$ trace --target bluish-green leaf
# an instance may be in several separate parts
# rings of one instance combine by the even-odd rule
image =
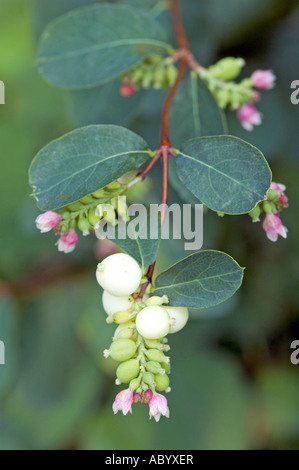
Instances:
[[[116,228],[116,238],[112,240],[141,264],[142,268],[145,268],[151,265],[156,259],[160,241],[160,223],[158,219],[156,226],[151,223],[150,210],[145,208],[145,206],[137,204],[132,204],[129,209],[130,213],[132,216],[130,221],[126,225],[126,229],[125,231],[126,235],[125,239],[120,237],[120,223]]]
[[[187,141],[182,147],[176,159],[178,176],[183,184],[201,201],[213,210],[229,214],[240,214],[249,212],[257,203],[263,199],[271,182],[271,171],[262,153],[254,146],[238,138],[230,136],[215,136],[211,137],[204,137]]]
[[[170,129],[174,129],[173,136],[171,133],[171,141],[174,146],[180,147],[182,143],[189,139],[197,137],[225,134],[227,133],[227,128],[225,116],[217,104],[213,96],[203,81],[196,76],[192,72],[181,84],[175,97],[172,105],[170,117]]]
[[[168,295],[170,305],[200,308],[210,307],[220,303],[232,296],[241,285],[243,274],[243,270],[233,258],[226,254],[218,251],[210,250],[195,253],[182,260],[163,272],[156,278],[155,285],[155,295]]]
[[[50,143],[39,152],[33,161],[30,168],[30,184],[34,187],[33,195],[37,199],[39,207],[45,210],[57,209],[77,200],[105,186],[127,172],[137,168],[148,159],[147,143],[136,134],[122,127],[109,125],[91,125],[71,132]]]
[[[155,50],[164,50],[170,48],[164,41],[164,32],[157,22],[150,17],[125,5],[99,4],[74,10],[53,21],[45,30],[42,36],[38,56],[38,67],[40,72],[47,80],[56,85],[68,88],[79,88],[92,86],[113,79],[128,70],[142,59],[145,53]]]

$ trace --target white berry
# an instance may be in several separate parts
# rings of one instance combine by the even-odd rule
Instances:
[[[126,311],[130,309],[134,302],[133,298],[130,296],[125,296],[123,297],[111,295],[110,293],[104,290],[102,297],[102,299],[103,307],[108,316],[109,315],[113,315],[117,312],[120,311]]]
[[[162,307],[158,306],[148,306],[140,311],[136,318],[136,328],[139,333],[144,337],[148,339],[157,339],[161,338],[165,336],[169,333],[170,327],[170,318],[168,313],[166,309]]]
[[[136,261],[129,255],[121,253],[117,253],[109,256],[97,265],[96,277],[98,282],[102,287],[105,290],[112,295],[121,297],[128,296],[135,292],[139,287],[142,275],[141,269]]]
[[[175,333],[181,330],[185,326],[187,322],[189,317],[189,313],[187,308],[185,307],[171,307],[165,306],[167,307],[164,307],[167,311],[169,315],[171,320],[169,333]]]

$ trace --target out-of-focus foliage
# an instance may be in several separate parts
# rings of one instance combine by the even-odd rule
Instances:
[[[82,239],[73,255],[58,254],[53,234],[40,235],[33,224],[38,211],[33,198],[29,198],[27,170],[33,155],[48,142],[80,125],[93,123],[124,124],[142,136],[154,148],[159,142],[159,123],[164,92],[139,93],[133,98],[136,109],[127,98],[119,99],[117,80],[105,88],[112,99],[107,101],[105,89],[99,87],[72,95],[46,84],[38,74],[35,64],[38,37],[48,21],[71,9],[97,2],[82,0],[37,0],[33,2],[2,0],[0,7],[0,78],[6,85],[6,104],[0,107],[1,188],[0,271],[0,338],[6,345],[6,365],[0,365],[0,449],[74,448],[79,449],[206,449],[299,448],[298,367],[290,363],[290,343],[299,337],[298,192],[298,146],[299,107],[290,103],[290,83],[299,78],[298,46],[299,42],[299,12],[294,1],[269,0],[262,2],[255,0],[181,0],[184,19],[191,46],[199,61],[207,65],[226,55],[242,56],[248,61],[243,76],[258,68],[272,68],[277,76],[277,88],[264,94],[258,106],[263,114],[263,125],[250,134],[241,128],[233,113],[227,115],[230,132],[259,147],[270,163],[274,180],[286,184],[290,206],[283,214],[283,222],[289,229],[288,238],[274,244],[267,240],[260,224],[252,224],[248,216],[220,218],[213,212],[204,213],[204,248],[224,250],[246,268],[243,286],[236,296],[213,309],[193,310],[190,321],[184,330],[170,338],[172,365],[171,381],[172,391],[168,396],[172,418],[157,423],[148,420],[147,406],[136,404],[132,416],[113,415],[111,407],[117,388],[113,382],[114,364],[101,355],[113,333],[113,327],[106,325],[101,305],[101,293],[93,275],[97,260],[104,254],[92,236]],[[157,273],[187,255],[180,240],[169,242],[162,240]],[[145,183],[145,191],[138,190],[132,197],[135,202],[159,202],[162,189],[158,166]],[[167,10],[159,14],[158,0],[142,2],[172,35]],[[169,202],[181,202],[187,193],[180,190],[180,196],[172,189]],[[137,7],[136,0],[122,0]]]

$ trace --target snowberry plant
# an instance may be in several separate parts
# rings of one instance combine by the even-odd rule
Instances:
[[[279,235],[285,238],[288,233],[280,218],[281,211],[289,205],[284,185],[272,181],[270,168],[262,153],[248,142],[228,134],[223,109],[235,111],[241,125],[249,131],[262,122],[262,117],[256,106],[261,97],[261,91],[273,88],[276,78],[271,70],[255,70],[246,78],[238,79],[245,62],[242,58],[226,57],[205,68],[191,52],[181,18],[178,0],[170,0],[162,4],[169,8],[177,44],[170,44],[158,19],[152,15],[155,7],[146,12],[131,7],[127,1],[101,3],[74,10],[51,22],[42,35],[38,55],[38,69],[48,82],[65,89],[87,89],[112,81],[118,84],[118,95],[124,104],[143,89],[167,90],[161,117],[161,130],[156,147],[151,149],[143,138],[131,130],[109,123],[78,128],[50,143],[37,154],[30,167],[30,182],[39,207],[43,212],[35,221],[42,233],[52,230],[58,235],[58,251],[72,252],[79,240],[78,231],[85,235],[97,230],[102,220],[114,225],[128,220],[127,207],[122,198],[131,186],[143,181],[158,160],[162,162],[162,201],[161,223],[163,227],[167,204],[169,181],[187,190],[211,211],[232,216],[247,214],[257,223],[264,212],[263,227],[270,241],[276,241]],[[220,303],[231,297],[242,284],[243,270],[230,255],[212,250],[194,252],[157,276],[155,269],[160,239],[135,238],[115,240],[125,252],[110,255],[96,267],[96,278],[103,290],[102,300],[108,323],[117,325],[109,348],[103,353],[118,362],[116,384],[126,384],[116,396],[113,411],[132,412],[132,402],[148,403],[150,416],[158,421],[161,415],[169,417],[168,401],[162,393],[170,391],[169,380],[170,366],[168,336],[181,330],[188,321],[188,309],[210,307]],[[175,174],[168,171],[171,158],[175,167]]]

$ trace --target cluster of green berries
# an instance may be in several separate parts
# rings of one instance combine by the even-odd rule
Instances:
[[[107,257],[98,265],[96,273],[97,281],[104,290],[102,300],[104,309],[107,314],[107,322],[117,324],[110,347],[104,351],[104,357],[110,357],[120,363],[116,371],[116,384],[129,384],[129,389],[134,392],[139,401],[147,401],[145,392],[149,389],[154,393],[162,391],[169,392],[170,359],[166,354],[170,348],[166,336],[170,333],[175,333],[184,327],[188,319],[188,309],[183,307],[168,307],[168,297],[149,296],[150,292],[149,286],[142,298],[138,297],[142,284],[147,280],[142,275],[141,267],[130,255],[119,253]]]
[[[139,63],[133,68],[121,77],[123,84],[120,92],[125,96],[129,96],[135,93],[138,88],[142,88],[147,89],[151,87],[158,90],[172,86],[176,79],[178,71],[175,65],[174,65],[171,57],[164,58],[161,54],[153,54],[145,57],[142,62]]]
[[[203,68],[199,70],[199,76],[203,79],[214,96],[220,107],[224,108],[228,107],[234,110],[238,109],[243,105],[253,101],[255,101],[256,92],[253,88],[253,81],[249,78],[245,78],[238,83],[234,81],[239,75],[245,63],[244,59],[231,57],[227,57],[220,60],[213,65],[207,68]]]
[[[80,200],[72,203],[65,207],[61,214],[61,220],[56,230],[63,233],[77,228],[82,232],[84,236],[89,234],[91,229],[95,229],[102,218],[115,226],[119,217],[127,220],[127,206],[125,202],[125,197],[118,197],[127,190],[127,186],[122,184],[117,181],[114,181],[105,187],[96,191],[91,194],[86,196]]]

